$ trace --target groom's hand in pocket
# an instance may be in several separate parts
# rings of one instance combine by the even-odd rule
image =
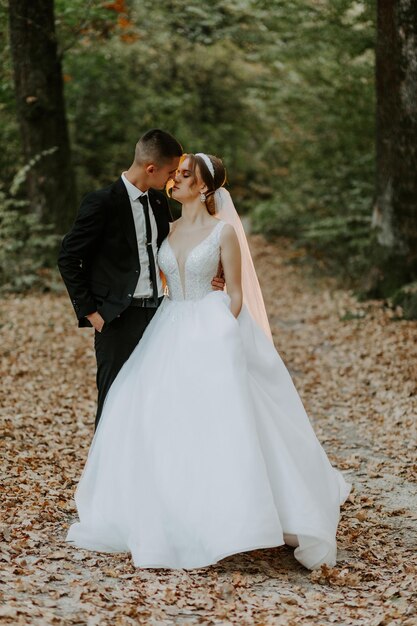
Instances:
[[[105,322],[101,315],[100,315],[97,311],[93,313],[86,316],[87,318],[90,322],[97,332],[101,332]]]
[[[211,282],[212,287],[215,291],[219,290],[223,291],[225,286],[225,283],[224,272],[221,260],[219,260],[217,271],[216,275],[213,278]]]
[[[211,283],[213,290],[224,290],[225,282],[223,276],[219,277],[220,276],[216,276],[212,279]]]

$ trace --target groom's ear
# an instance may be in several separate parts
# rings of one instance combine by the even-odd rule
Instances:
[[[156,168],[155,164],[151,163],[146,166],[146,171],[148,174],[152,174],[155,173],[156,169]]]

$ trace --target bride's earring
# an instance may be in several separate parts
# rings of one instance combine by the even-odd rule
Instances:
[[[200,195],[200,199],[201,203],[205,203],[206,201],[206,196],[204,192],[201,192]]]

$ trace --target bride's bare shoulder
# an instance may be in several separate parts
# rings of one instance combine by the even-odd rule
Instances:
[[[220,239],[221,237],[221,242],[225,242],[237,240],[237,237],[236,232],[234,228],[231,224],[225,223],[224,224],[221,230],[221,232]]]

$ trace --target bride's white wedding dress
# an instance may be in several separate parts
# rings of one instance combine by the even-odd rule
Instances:
[[[168,238],[162,243],[158,258],[170,289],[141,340],[121,370],[109,391],[75,496],[80,521],[70,526],[66,540],[80,547],[105,552],[131,552],[135,567],[197,568],[213,564],[230,554],[285,544],[284,534],[297,535],[299,544],[293,555],[307,568],[314,569],[323,563],[336,564],[336,533],[342,504],[352,487],[330,463],[315,434],[289,374],[275,348],[244,307],[237,320],[229,309],[230,299],[226,293],[212,290],[211,281],[218,268],[220,235],[224,222],[219,220],[209,235],[189,253],[182,277]]]

